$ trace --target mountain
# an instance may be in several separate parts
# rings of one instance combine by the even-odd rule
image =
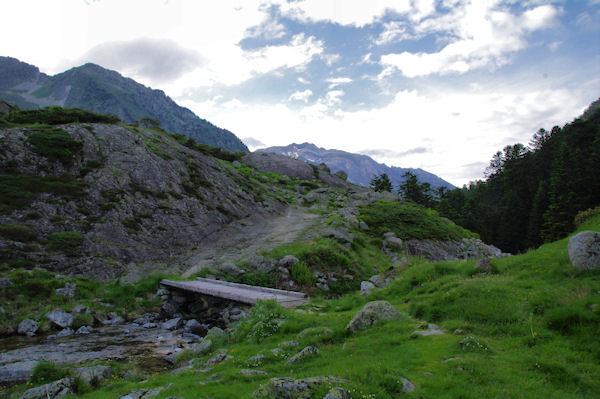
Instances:
[[[340,171],[344,171],[348,176],[348,181],[352,183],[365,186],[369,186],[371,179],[376,176],[386,173],[390,178],[394,186],[401,184],[405,180],[402,176],[405,172],[409,171],[415,174],[418,178],[420,182],[427,182],[434,188],[439,187],[454,188],[454,186],[446,181],[435,175],[422,169],[392,167],[378,163],[370,157],[365,155],[351,153],[339,150],[320,148],[310,143],[296,144],[294,143],[287,146],[275,146],[257,150],[257,152],[270,152],[295,158],[313,164],[325,163],[333,172]]]
[[[38,68],[9,57],[0,57],[0,98],[11,102],[23,109],[33,109],[54,105],[72,108],[79,108],[95,112],[114,114],[127,123],[132,123],[147,117],[160,121],[162,128],[170,132],[183,134],[205,144],[221,147],[226,150],[248,152],[247,147],[230,131],[220,128],[197,116],[190,110],[178,105],[162,91],[152,89],[123,76],[116,72],[91,63],[76,67],[54,76],[49,76],[40,72]]]

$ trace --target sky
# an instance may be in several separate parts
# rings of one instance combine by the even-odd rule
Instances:
[[[518,142],[526,144],[537,130],[569,123],[600,95],[600,0],[202,0],[1,0],[0,53],[34,65],[50,76],[91,61],[148,86],[163,91],[178,103],[220,127],[231,130],[253,150],[261,147],[308,142],[323,147],[364,154],[390,166],[423,168],[458,186],[483,177],[483,171],[496,151]]]

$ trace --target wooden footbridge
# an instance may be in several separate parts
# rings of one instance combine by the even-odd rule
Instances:
[[[301,305],[308,302],[308,297],[304,293],[242,284],[204,278],[199,278],[194,281],[183,281],[161,280],[163,286],[179,290],[201,294],[248,304],[254,304],[259,300],[265,300],[274,299],[280,304],[285,307],[291,307]]]

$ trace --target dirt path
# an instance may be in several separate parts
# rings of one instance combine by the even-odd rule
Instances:
[[[188,267],[183,276],[188,277],[208,264],[230,262],[235,263],[266,250],[267,251],[281,245],[305,238],[309,238],[307,231],[319,223],[319,214],[307,213],[305,208],[294,206],[286,209],[283,215],[266,218],[262,216],[252,216],[232,223],[213,235],[204,239],[186,263]]]

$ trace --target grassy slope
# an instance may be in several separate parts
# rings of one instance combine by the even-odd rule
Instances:
[[[413,259],[398,279],[385,289],[364,297],[355,294],[332,300],[319,299],[309,306],[320,307],[313,315],[284,311],[283,322],[278,332],[257,343],[243,336],[249,325],[238,327],[241,332],[214,345],[227,351],[233,358],[205,374],[189,371],[177,376],[167,374],[155,376],[142,383],[118,380],[84,397],[112,398],[140,387],[159,387],[173,382],[173,387],[161,393],[158,398],[173,396],[203,398],[247,397],[270,378],[287,376],[296,378],[324,375],[335,375],[349,380],[347,387],[355,398],[395,398],[401,395],[401,377],[406,377],[418,387],[405,397],[468,398],[494,397],[597,398],[600,391],[600,344],[597,338],[600,316],[600,272],[576,272],[569,263],[566,253],[567,238],[525,254],[494,261],[498,275],[475,275],[472,262],[430,263]],[[344,326],[365,302],[383,298],[413,317],[399,321],[380,324],[352,336],[345,335]],[[311,335],[300,339],[301,347],[311,344],[319,347],[320,355],[293,366],[285,366],[285,360],[297,350],[287,350],[283,357],[275,357],[268,352],[284,341],[294,339],[299,331],[314,326],[330,327],[334,332],[323,336]],[[446,332],[444,336],[411,337],[411,332],[419,327],[421,317],[430,322],[436,321]],[[267,372],[268,376],[251,378],[238,375],[239,368],[250,368],[247,359],[261,352],[267,356],[257,368]],[[471,335],[484,350],[464,351],[458,342]],[[600,217],[596,216],[579,229],[600,230]],[[266,311],[258,309],[252,321],[269,319]],[[216,352],[195,359],[195,368]],[[217,382],[202,382],[217,373]],[[458,327],[464,334],[453,334]],[[312,397],[323,397],[322,390]]]

